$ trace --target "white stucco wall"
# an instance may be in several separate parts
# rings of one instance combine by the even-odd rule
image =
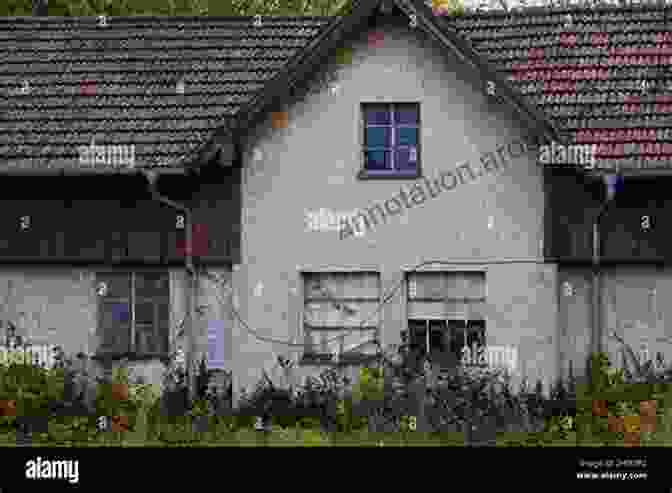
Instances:
[[[518,156],[502,174],[480,177],[394,216],[363,236],[340,240],[337,232],[306,231],[304,212],[324,208],[339,212],[367,208],[398,195],[402,186],[412,187],[414,180],[357,180],[361,153],[360,102],[420,102],[421,119],[421,159],[424,175],[431,179],[465,161],[478,164],[482,153],[493,152],[524,134],[504,106],[487,102],[481,82],[456,57],[449,55],[428,37],[404,24],[386,29],[382,46],[368,47],[366,33],[349,46],[353,48],[353,63],[336,69],[337,90],[314,83],[312,92],[301,101],[283,106],[289,117],[289,128],[273,129],[270,118],[247,140],[243,178],[242,261],[238,285],[242,312],[248,325],[267,337],[300,344],[301,289],[299,271],[303,269],[372,269],[380,271],[385,292],[402,279],[403,269],[427,260],[441,260],[454,270],[467,260],[487,269],[488,294],[492,315],[487,321],[487,337],[498,344],[520,344],[521,366],[532,375],[552,379],[558,370],[556,269],[539,262],[543,232],[544,198],[541,172],[531,156]],[[250,388],[260,379],[261,369],[272,370],[278,354],[297,357],[302,348],[261,341],[237,325],[233,336],[234,386]],[[383,344],[397,343],[405,325],[405,310],[400,291],[383,310]],[[498,263],[502,259],[519,259],[523,261]],[[310,373],[316,369],[306,367],[298,373]]]

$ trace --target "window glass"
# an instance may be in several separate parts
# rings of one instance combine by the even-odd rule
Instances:
[[[119,303],[106,303],[105,307],[111,311],[109,312],[113,324],[126,324],[130,323],[131,319],[130,307],[127,302],[123,302]]]
[[[135,319],[137,324],[155,324],[155,303],[151,302],[140,302],[136,304]]]
[[[418,140],[418,132],[417,128],[399,127],[401,128],[397,128],[396,135],[396,145],[401,146],[417,146]]]
[[[391,153],[388,151],[366,151],[366,165],[367,169],[376,170],[383,170],[391,168]]]
[[[166,353],[169,349],[168,338],[170,319],[170,297],[168,272],[143,272],[133,275],[129,272],[107,272],[96,275],[97,293],[105,293],[99,297],[101,344],[99,351],[117,353]],[[131,327],[133,320],[131,308],[132,300],[135,300],[135,327]],[[133,297],[131,292],[133,284],[136,289]],[[104,290],[99,287],[102,282],[106,285]],[[131,333],[135,334],[131,341]]]
[[[370,148],[383,147],[387,148],[391,147],[391,137],[392,133],[390,127],[367,127],[366,132],[366,147]]]
[[[365,120],[366,124],[375,125],[383,125],[391,123],[390,118],[390,113],[389,106],[385,104],[378,105],[368,105],[365,114]]]
[[[418,163],[414,160],[411,160],[412,154],[409,148],[404,149],[397,149],[395,156],[395,169],[409,171],[416,169]]]
[[[169,290],[169,277],[167,273],[161,272],[154,273],[152,272],[143,272],[135,275],[135,282],[136,296],[141,298],[159,296],[168,296]]]
[[[395,122],[398,124],[419,124],[418,113],[418,109],[417,105],[413,104],[396,104],[395,107]]]

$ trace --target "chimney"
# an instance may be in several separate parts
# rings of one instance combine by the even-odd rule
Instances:
[[[33,8],[33,16],[48,16],[48,0],[33,0],[32,4]]]

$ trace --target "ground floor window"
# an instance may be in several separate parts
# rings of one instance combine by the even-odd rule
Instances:
[[[96,273],[96,290],[98,301],[98,332],[101,337],[98,353],[102,355],[137,357],[165,357],[169,351],[170,302],[169,273],[165,271],[137,272],[125,272],[114,271]]]
[[[409,335],[408,339],[410,351],[418,358],[428,358],[431,363],[444,367],[453,367],[462,362],[470,366],[481,364],[477,357],[471,357],[472,353],[478,355],[479,351],[485,346],[485,320],[433,320],[413,319],[408,321]],[[470,351],[464,359],[465,353],[465,346]]]
[[[367,361],[376,354],[376,346],[374,342],[378,340],[380,327],[379,307],[381,292],[380,275],[375,272],[311,272],[303,274],[304,304],[303,327],[304,344],[303,363],[359,363]]]
[[[479,271],[431,271],[429,272],[412,272],[407,275],[407,301],[408,331],[406,335],[412,355],[420,359],[428,359],[434,364],[444,367],[453,367],[462,362],[471,365],[479,365],[478,358],[463,358],[465,346],[477,354],[485,344],[486,328],[484,313],[486,295],[485,272]]]

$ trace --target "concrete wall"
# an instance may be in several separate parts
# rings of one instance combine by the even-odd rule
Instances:
[[[668,365],[672,357],[672,332],[665,323],[672,315],[672,271],[668,268],[621,266],[605,268],[602,283],[602,293],[603,347],[616,367],[623,367],[622,345],[610,335],[614,332],[630,346],[638,356],[653,360],[660,351]],[[584,372],[590,342],[591,326],[592,276],[589,269],[570,269],[562,268],[559,277],[560,299],[562,350],[565,356],[563,366],[566,373],[571,359],[574,372]]]
[[[352,43],[353,59],[351,65],[329,67],[340,87],[334,91],[316,81],[304,100],[282,107],[289,114],[289,127],[281,129],[272,128],[271,119],[258,127],[245,146],[245,169],[243,174],[242,263],[235,282],[243,319],[261,335],[283,341],[302,342],[300,269],[374,269],[380,271],[385,294],[403,277],[403,269],[427,260],[441,260],[456,268],[466,261],[487,269],[487,294],[492,314],[487,321],[487,338],[497,344],[519,344],[520,365],[535,376],[553,377],[558,371],[556,268],[535,262],[542,252],[544,198],[541,171],[529,154],[510,159],[508,169],[460,185],[397,215],[362,236],[339,239],[339,233],[306,231],[305,211],[323,208],[344,212],[373,206],[400,194],[400,187],[411,187],[415,180],[357,180],[361,162],[360,102],[421,102],[421,161],[424,175],[432,180],[463,161],[478,163],[481,156],[524,136],[520,126],[501,105],[487,102],[481,82],[455,57],[447,53],[420,31],[411,29],[406,21],[386,27],[382,46],[369,47],[366,33]],[[278,354],[297,358],[302,348],[261,341],[237,325],[233,336],[234,388],[252,387],[261,376],[261,369],[273,370]],[[397,343],[406,324],[402,290],[383,308],[383,344]],[[316,370],[303,368],[298,375]]]
[[[92,273],[79,269],[34,267],[36,268],[6,269],[0,270],[0,294],[3,304],[2,320],[10,320],[17,325],[19,335],[29,338],[39,344],[54,344],[61,345],[67,353],[90,352],[97,346],[96,333],[96,297]]]
[[[649,357],[654,359],[659,350],[664,356],[665,361],[669,364],[672,357],[672,329],[667,321],[672,320],[672,269],[662,269],[651,267],[621,267],[617,269],[609,269],[605,274],[603,293],[604,299],[605,321],[605,343],[611,359],[620,365],[622,358],[620,352],[621,345],[612,338],[606,338],[607,334],[614,331],[630,345],[636,353],[641,354],[648,351]]]
[[[97,330],[97,304],[94,270],[59,267],[37,267],[32,268],[4,269],[0,271],[0,297],[3,311],[0,318],[16,322],[19,335],[29,338],[37,344],[61,345],[69,356],[81,352],[92,355],[100,344]],[[203,309],[197,319],[193,336],[193,345],[188,337],[177,342],[188,351],[193,346],[195,360],[207,352],[207,324],[210,319],[227,319],[232,326],[231,313],[226,305],[230,296],[205,278],[200,277],[197,304]],[[186,310],[186,275],[183,269],[171,269],[170,287],[171,291],[171,325],[173,329],[171,340],[175,337],[175,327],[184,317]],[[129,366],[135,375],[144,377],[146,381],[158,384],[162,383],[163,363],[155,361],[130,362]],[[208,270],[226,280],[230,280],[230,268],[213,268]],[[224,342],[228,349],[227,358],[230,358],[231,348],[229,341]],[[225,305],[221,304],[216,295],[217,288]],[[0,335],[4,341],[4,331]]]

